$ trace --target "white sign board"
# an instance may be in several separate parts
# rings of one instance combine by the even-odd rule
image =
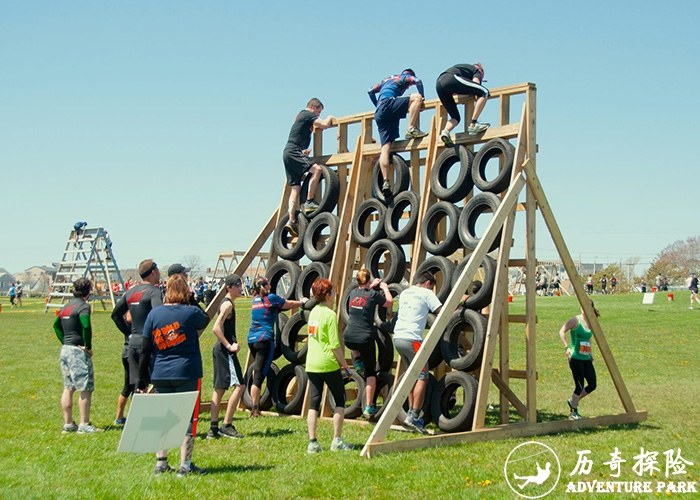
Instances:
[[[651,292],[646,292],[648,293],[644,293],[642,304],[644,304],[648,305],[653,304],[655,295],[655,293]]]
[[[198,396],[198,391],[168,394],[134,394],[117,452],[134,452],[147,453],[180,447],[186,434]]]

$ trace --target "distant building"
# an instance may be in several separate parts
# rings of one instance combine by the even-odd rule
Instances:
[[[6,296],[7,294],[11,283],[15,281],[15,277],[3,268],[0,268],[0,295]]]
[[[57,269],[54,265],[44,265],[42,266],[34,266],[25,270],[24,273],[18,274],[17,276],[22,282],[26,294],[30,296],[38,296],[48,294],[50,288],[54,280]]]

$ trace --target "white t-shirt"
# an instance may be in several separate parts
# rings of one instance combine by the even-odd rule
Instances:
[[[421,287],[415,285],[399,294],[399,303],[398,316],[394,331],[394,338],[401,338],[416,341],[422,341],[428,313],[433,312],[441,306],[442,304],[432,290]]]

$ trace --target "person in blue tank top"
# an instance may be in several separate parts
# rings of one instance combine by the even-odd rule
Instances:
[[[596,373],[593,365],[592,344],[592,332],[588,321],[582,308],[581,315],[570,318],[562,327],[559,333],[560,338],[565,347],[566,354],[575,385],[572,397],[567,401],[570,409],[570,419],[582,419],[577,410],[579,401],[596,389]],[[600,316],[599,310],[595,309],[593,301],[589,301],[596,317]],[[566,332],[570,332],[570,343],[566,338]]]

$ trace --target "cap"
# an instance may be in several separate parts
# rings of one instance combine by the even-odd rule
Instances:
[[[237,274],[231,274],[226,277],[225,281],[225,285],[228,287],[237,286],[242,284],[242,280],[240,276]]]
[[[187,268],[182,265],[183,264],[175,263],[177,264],[172,264],[168,269],[168,277],[170,277],[176,274],[186,273],[190,271],[191,269],[192,268]]]

